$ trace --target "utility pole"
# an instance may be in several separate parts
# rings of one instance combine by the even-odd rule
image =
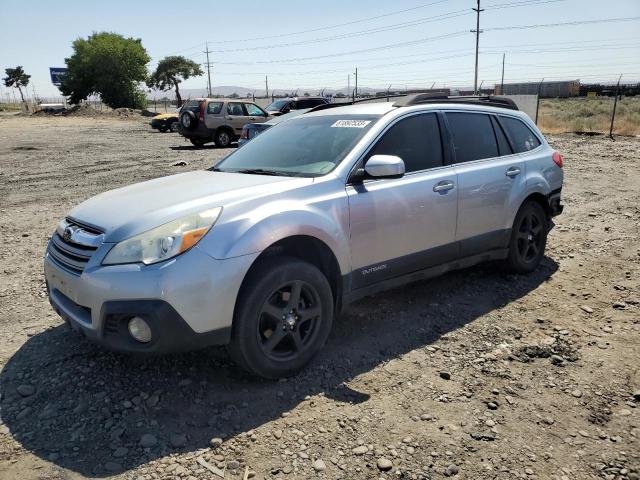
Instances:
[[[471,9],[476,12],[477,16],[477,25],[475,30],[471,30],[471,32],[476,34],[475,62],[474,92],[476,94],[478,94],[478,64],[479,42],[479,36],[482,32],[480,29],[480,12],[485,11],[480,8],[480,0],[477,0],[477,8]]]
[[[505,57],[505,53],[503,53],[502,65],[502,69],[501,86],[500,95],[504,95],[504,73]]]
[[[206,63],[207,67],[208,79],[208,96],[212,98],[212,90],[211,77],[210,66],[209,53],[211,53],[208,48],[208,41],[206,44],[206,50],[202,53],[206,53],[207,62]]]
[[[355,73],[355,87],[354,96],[354,100],[357,98],[358,94],[358,70],[356,66]]]
[[[265,75],[265,97],[268,98],[268,77],[269,76]]]
[[[350,74],[348,74],[348,82],[347,95],[350,95],[351,94],[350,83]]]

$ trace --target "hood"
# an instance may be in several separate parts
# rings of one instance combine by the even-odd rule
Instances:
[[[152,180],[109,191],[90,198],[70,211],[68,217],[104,231],[106,242],[117,242],[151,229],[188,214],[211,208],[253,199],[312,183],[313,179],[269,176],[207,171],[195,171]]]

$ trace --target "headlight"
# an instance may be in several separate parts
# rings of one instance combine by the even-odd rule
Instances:
[[[214,224],[222,211],[221,206],[178,219],[123,241],[115,245],[109,252],[102,263],[108,265],[131,263],[138,263],[151,264],[170,259],[196,245]]]

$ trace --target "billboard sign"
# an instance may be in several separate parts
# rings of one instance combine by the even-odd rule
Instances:
[[[51,67],[49,68],[50,72],[50,75],[52,83],[57,86],[60,86],[63,78],[66,73],[67,69],[65,68]]]

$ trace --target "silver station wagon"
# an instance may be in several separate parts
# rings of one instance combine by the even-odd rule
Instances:
[[[418,94],[393,103],[364,103],[313,111],[274,126],[209,169],[155,179],[100,194],[73,208],[57,227],[46,250],[44,266],[51,306],[77,331],[109,349],[132,352],[163,352],[194,349],[210,345],[227,345],[235,362],[256,375],[274,379],[296,373],[316,355],[327,340],[334,318],[350,301],[392,287],[495,259],[516,273],[532,272],[542,259],[553,217],[562,211],[560,198],[563,181],[562,156],[550,147],[533,122],[508,99],[497,97],[441,97]]]

